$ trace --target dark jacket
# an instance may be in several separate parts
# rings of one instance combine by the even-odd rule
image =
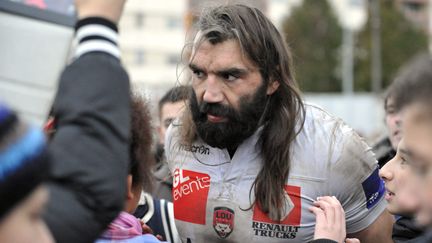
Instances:
[[[80,57],[65,69],[61,77],[57,94],[54,102],[53,109],[57,122],[57,131],[48,148],[52,163],[52,180],[49,184],[50,197],[44,217],[57,242],[85,243],[94,241],[122,209],[125,196],[127,168],[129,157],[128,143],[130,128],[130,106],[129,83],[127,74],[121,66],[118,59],[108,54],[97,52],[91,52]]]
[[[424,232],[424,228],[418,226],[414,221],[414,219],[402,216],[402,217],[397,220],[394,224],[393,227],[392,238],[395,243],[408,243],[421,242],[423,241],[419,241]]]

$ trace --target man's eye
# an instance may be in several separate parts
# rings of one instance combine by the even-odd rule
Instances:
[[[230,74],[227,74],[223,75],[223,78],[228,81],[234,81],[238,78],[235,76]]]
[[[193,70],[194,77],[195,75],[197,78],[201,78],[204,77],[204,73],[201,71],[197,70]]]

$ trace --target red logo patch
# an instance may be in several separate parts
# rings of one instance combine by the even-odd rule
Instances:
[[[204,173],[200,173],[188,170],[175,169],[174,173],[173,190],[172,189],[174,208],[174,215],[176,219],[192,223],[205,225],[206,207],[210,184],[210,176]]]
[[[290,203],[292,207],[291,208],[288,214],[280,223],[272,220],[267,215],[262,212],[258,205],[257,204],[254,208],[253,219],[255,221],[265,222],[263,223],[279,224],[295,226],[299,226],[300,225],[301,217],[301,188],[296,186],[285,185],[285,190],[287,193],[292,203]]]
[[[234,217],[235,215],[233,210],[229,208],[225,207],[216,207],[214,208],[213,221],[213,226],[217,234],[222,238],[226,238],[230,235],[234,228]]]

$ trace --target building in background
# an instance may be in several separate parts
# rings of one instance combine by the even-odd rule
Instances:
[[[290,13],[292,8],[297,6],[301,4],[302,0],[188,0],[188,9],[186,15],[186,28],[191,29],[193,25],[196,21],[198,16],[205,7],[216,6],[222,4],[242,4],[253,7],[257,8],[260,10],[270,18],[277,28],[281,27],[283,19],[287,17]]]
[[[125,11],[120,23],[120,31],[121,29],[120,42],[123,62],[130,75],[131,80],[136,87],[146,93],[153,100],[154,96],[158,97],[167,89],[176,84],[177,78],[177,67],[180,62],[180,58],[185,38],[184,18],[185,14],[187,1],[183,0],[161,0],[157,1],[141,0],[129,0],[125,7]],[[152,90],[151,94],[148,90]]]
[[[189,22],[187,24],[189,29],[191,27],[204,8],[209,7],[215,6],[223,4],[242,4],[260,9],[263,13],[267,12],[267,8],[269,0],[188,0],[187,7],[187,14]]]

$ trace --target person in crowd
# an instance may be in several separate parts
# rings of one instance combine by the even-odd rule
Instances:
[[[432,60],[429,53],[425,53],[416,57],[403,67],[400,75],[407,81],[400,85],[395,92],[395,100],[396,104],[402,103],[405,104],[403,111],[404,115],[403,124],[404,138],[403,138],[406,156],[414,173],[407,184],[404,188],[408,190],[407,195],[413,190],[420,199],[420,205],[416,215],[416,219],[419,224],[427,227],[428,232],[420,239],[416,242],[432,242],[432,208],[431,204],[432,196],[432,123],[432,111],[431,107],[432,101]],[[404,204],[412,204],[412,197],[404,197],[405,200]],[[406,193],[406,190],[401,191]]]
[[[131,120],[131,132],[129,172],[127,178],[127,189],[125,205],[123,210],[115,220],[111,223],[106,231],[101,236],[97,243],[120,242],[160,242],[157,238],[148,232],[143,235],[143,226],[140,220],[132,214],[136,209],[143,190],[151,190],[152,181],[152,175],[151,170],[154,160],[151,151],[152,138],[150,120],[151,122],[150,114],[147,106],[141,98],[137,95],[132,95]]]
[[[411,70],[416,68],[417,72],[421,66],[420,62],[427,62],[430,57],[426,54],[420,54],[412,61],[402,67],[395,80],[388,88],[386,102],[387,106],[386,112],[391,114],[387,123],[389,127],[391,141],[393,147],[400,141],[396,155],[380,171],[380,176],[384,179],[386,186],[386,199],[388,203],[387,209],[393,214],[396,215],[397,219],[393,227],[393,237],[394,242],[422,242],[424,227],[421,227],[415,219],[415,215],[419,212],[419,196],[414,193],[415,189],[409,186],[409,181],[416,176],[413,171],[412,164],[404,139],[400,140],[402,135],[401,130],[404,111],[410,101],[407,97],[415,95],[415,90],[407,87],[418,81],[418,76],[414,76]]]
[[[397,219],[393,226],[392,238],[394,242],[428,242],[428,234],[424,234],[425,226],[430,224],[431,214],[427,212],[425,205],[429,205],[429,199],[424,200],[423,207],[421,201],[422,195],[425,198],[429,190],[424,186],[424,182],[420,183],[421,179],[420,175],[425,173],[424,168],[420,169],[414,151],[428,140],[424,139],[432,133],[421,133],[421,131],[427,132],[427,125],[419,128],[413,127],[412,112],[422,106],[424,114],[431,113],[428,106],[432,100],[426,98],[432,91],[432,73],[430,69],[432,62],[429,54],[424,54],[416,57],[401,68],[398,77],[388,90],[391,91],[391,105],[394,107],[401,107],[399,111],[408,114],[405,121],[404,127],[410,127],[405,132],[401,140],[397,139],[398,146],[396,155],[381,168],[379,174],[384,181],[386,190],[385,197],[388,211],[396,216]],[[324,219],[326,214],[321,213],[321,219],[316,212],[317,218],[317,225],[323,225],[327,230],[319,230],[326,233],[324,238],[332,239],[339,243],[344,234],[343,228],[333,227]],[[342,209],[334,206],[338,204],[333,202],[333,206],[329,208],[330,203],[327,203],[327,207],[316,207],[311,210],[320,212],[325,210],[330,211],[335,214],[340,214]],[[417,138],[423,138],[423,140],[417,140]],[[426,149],[422,153],[426,155]],[[418,109],[416,115],[420,114]],[[426,134],[422,137],[418,135]],[[422,188],[425,190],[418,190]]]
[[[174,119],[178,117],[184,109],[190,90],[190,86],[177,86],[170,89],[160,100],[158,104],[158,112],[160,125],[157,127],[158,137],[155,156],[156,164],[153,175],[155,178],[155,186],[151,193],[144,191],[141,196],[138,207],[134,214],[137,217],[144,223],[151,227],[153,232],[160,235],[169,242],[180,242],[177,230],[175,226],[172,199],[172,177],[165,161],[164,149],[163,149],[166,130]]]
[[[424,228],[418,225],[414,218],[419,209],[419,197],[414,193],[412,189],[408,189],[409,181],[411,179],[415,176],[407,152],[403,138],[402,139],[399,144],[395,157],[385,164],[380,170],[379,175],[384,180],[386,191],[385,198],[387,202],[387,208],[389,212],[395,215],[397,219],[393,226],[393,230],[392,237],[394,242],[416,242],[419,237],[421,237],[424,232]]]
[[[17,115],[1,102],[0,107],[0,219],[0,242],[4,242],[25,243],[29,242],[42,243],[54,243],[53,237],[42,218],[42,213],[48,198],[48,189],[44,183],[48,180],[50,165],[47,154],[44,136],[40,129],[26,125],[25,123],[21,122]]]
[[[387,129],[388,136],[383,139],[373,146],[373,150],[376,155],[378,162],[380,168],[382,168],[385,164],[395,156],[398,144],[402,136],[402,132],[401,128],[402,122],[402,116],[401,111],[403,107],[398,106],[395,105],[393,94],[396,86],[403,81],[396,79],[387,89],[385,93],[384,102],[385,118],[385,122]]]
[[[314,238],[315,216],[307,209],[314,205],[315,198],[327,195],[335,196],[345,208],[347,235],[358,239],[362,242],[391,242],[392,216],[387,212],[384,197],[384,185],[378,174],[378,166],[372,152],[360,137],[339,119],[334,117],[318,107],[304,103],[299,92],[291,67],[290,53],[282,37],[275,27],[259,10],[242,5],[225,5],[208,9],[201,14],[188,65],[191,71],[193,92],[189,99],[187,109],[180,120],[172,124],[167,132],[165,145],[166,157],[173,177],[173,197],[176,225],[183,242],[241,241],[246,242],[307,242]]]
[[[158,140],[156,152],[156,162],[157,162],[154,174],[156,180],[154,193],[152,195],[156,198],[163,199],[172,202],[172,177],[170,174],[167,164],[165,162],[164,148],[165,137],[166,131],[173,120],[180,116],[184,109],[190,92],[191,87],[182,85],[180,86],[176,86],[167,91],[160,100],[158,105],[159,121],[160,123],[157,129],[158,133]]]
[[[75,51],[75,59],[62,73],[52,112],[55,118],[56,131],[47,147],[49,159],[51,163],[50,176],[47,186],[50,195],[43,217],[56,242],[94,242],[113,219],[115,219],[123,207],[124,197],[126,193],[126,180],[129,157],[130,107],[130,90],[128,76],[120,62],[120,52],[117,45],[118,35],[116,26],[120,18],[125,0],[75,0],[78,19],[76,26],[76,40],[78,44]]]
[[[396,155],[381,168],[379,172],[380,177],[384,180],[386,191],[385,198],[387,202],[387,208],[389,212],[397,217],[397,219],[393,226],[392,239],[394,243],[410,242],[408,243],[423,242],[425,228],[421,226],[415,221],[415,216],[419,210],[420,200],[419,196],[415,193],[409,181],[415,176],[405,145],[403,137],[399,144]],[[316,216],[315,239],[319,239],[311,242],[315,243],[338,242],[357,242],[356,239],[345,239],[346,234],[344,216],[344,210],[336,198],[327,196],[318,199],[314,206],[310,209]]]
[[[128,192],[127,200],[127,207],[125,211],[132,215],[130,217],[144,225],[147,231],[156,235],[161,239],[174,243],[179,242],[177,231],[175,227],[173,207],[172,203],[162,199],[154,198],[149,192],[153,191],[152,185],[154,184],[152,170],[154,163],[154,158],[151,149],[152,140],[151,133],[150,117],[147,105],[142,98],[135,94],[132,97],[132,119],[130,151],[130,157],[132,165],[132,172],[130,176],[132,179],[132,192]]]

